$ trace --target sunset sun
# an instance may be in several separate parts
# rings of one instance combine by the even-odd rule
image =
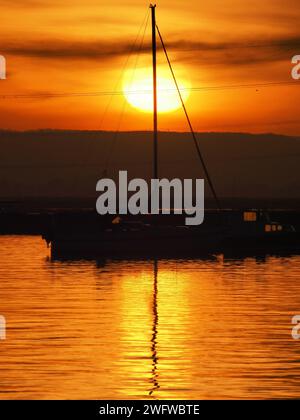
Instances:
[[[135,108],[143,112],[153,112],[153,92],[152,94],[153,85],[151,70],[147,68],[136,70],[134,75],[129,70],[125,75],[123,83],[123,93],[128,103]],[[162,70],[158,70],[158,76],[157,80],[158,88],[158,113],[166,113],[174,111],[180,108],[181,102],[171,75],[166,71]],[[178,79],[178,84],[181,90],[181,92],[184,102],[189,98],[189,90],[190,84],[185,80]]]

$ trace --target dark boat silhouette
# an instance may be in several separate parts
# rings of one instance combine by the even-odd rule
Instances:
[[[199,159],[211,191],[216,203],[217,211],[207,212],[205,223],[200,226],[187,227],[182,220],[174,216],[165,216],[115,217],[94,215],[86,217],[82,214],[78,216],[69,213],[50,215],[48,226],[45,231],[43,237],[51,247],[52,256],[68,255],[88,256],[92,255],[116,258],[121,257],[175,257],[182,258],[234,250],[267,253],[288,250],[297,251],[300,247],[299,235],[292,225],[286,224],[271,220],[267,211],[255,210],[227,211],[221,209],[221,205],[200,149],[179,88],[174,73],[162,36],[156,23],[155,10],[156,6],[151,5],[152,23],[153,92],[153,114],[154,124],[153,135],[154,139],[153,162],[153,178],[158,180],[158,135],[157,112],[157,97],[156,38],[158,34],[170,68],[171,73],[187,119]]]
[[[189,227],[179,224],[169,216],[154,218],[154,216],[144,216],[140,220],[128,217],[116,223],[111,218],[99,217],[96,213],[87,218],[82,215],[62,214],[57,214],[50,217],[48,229],[44,233],[44,238],[51,247],[52,256],[99,256],[115,258],[147,257],[176,258],[196,257],[200,255],[231,252],[269,253],[287,251],[295,252],[300,249],[300,236],[293,226],[270,220],[268,213],[264,211],[235,211],[211,212],[204,224],[198,227]]]

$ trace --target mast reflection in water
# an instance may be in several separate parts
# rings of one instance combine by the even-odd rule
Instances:
[[[152,349],[152,354],[153,366],[152,371],[153,387],[149,393],[149,395],[153,395],[155,390],[159,389],[158,362],[157,345],[158,323],[159,319],[158,314],[158,263],[156,259],[154,262],[154,277],[153,300],[153,333],[151,341],[152,342],[151,351]]]

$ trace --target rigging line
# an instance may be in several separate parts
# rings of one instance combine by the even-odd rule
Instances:
[[[79,97],[86,97],[109,96],[121,96],[125,94],[132,94],[136,95],[143,94],[148,94],[153,91],[149,90],[117,91],[102,91],[80,92],[46,93],[26,94],[4,94],[0,95],[0,99],[6,100],[13,99],[49,99],[54,98]],[[219,86],[195,87],[186,88],[182,87],[180,89],[181,92],[185,91],[194,92],[218,91],[234,89],[247,89],[268,87],[285,86],[292,85],[300,87],[300,84],[295,81],[282,81],[280,82],[267,82],[248,84],[220,85]],[[177,89],[159,89],[160,92],[168,92],[173,93]]]
[[[144,30],[142,35],[142,39],[141,43],[139,47],[140,52],[144,41],[146,29],[148,25],[149,17],[149,11],[147,10],[142,23],[130,52],[128,56],[125,64],[118,80],[116,87],[117,87],[121,80],[124,74],[130,59],[134,52],[140,36],[144,27]],[[104,173],[107,172],[112,153],[114,149],[120,129],[123,118],[125,111],[126,101],[124,97],[122,108],[119,119],[118,125],[116,130],[112,141],[107,153],[104,169]],[[106,114],[111,103],[114,95],[110,95],[110,100],[105,113]],[[137,59],[136,62],[135,69],[137,65]],[[102,120],[103,122],[104,116]]]
[[[145,24],[145,22],[148,17],[149,20],[149,12],[148,10],[145,14],[141,25],[134,41],[132,45],[129,53],[123,66],[122,70],[116,83],[114,89],[111,93],[110,98],[101,119],[100,130],[101,130],[103,123],[104,120],[111,105],[113,96],[117,94],[121,94],[120,90],[118,93],[117,89],[122,79],[129,62],[130,59],[132,55],[135,50],[136,46],[137,43],[143,28]]]
[[[116,130],[110,150],[109,154],[108,154],[105,168],[108,168],[109,163],[111,156],[116,144],[121,126],[124,116],[126,109],[128,105],[126,98],[124,96],[122,109],[119,121],[117,130]],[[135,63],[130,82],[130,87],[132,86],[134,79],[139,60],[140,54],[144,43],[146,31],[148,26],[150,14],[148,10],[147,13],[146,23],[144,18],[144,28],[141,40],[138,51],[136,55]]]
[[[122,70],[118,78],[111,95],[109,95],[109,99],[104,110],[102,114],[101,121],[99,126],[99,130],[101,131],[107,114],[119,85],[122,78],[128,65],[130,59],[135,50],[137,43],[146,21],[149,12],[147,11],[145,14],[139,29],[133,43],[127,56],[126,60],[123,65]],[[86,144],[86,148],[87,160],[90,156],[91,146],[93,142],[91,138]],[[105,162],[109,162],[109,157],[111,153],[112,144],[107,150]],[[105,177],[107,170],[107,164],[102,172]]]
[[[206,176],[208,182],[212,193],[216,202],[218,209],[221,210],[221,205],[209,173],[200,149],[194,130],[186,108],[181,92],[178,85],[176,77],[165,46],[162,36],[158,27],[158,24],[156,26],[162,46],[169,66],[172,75],[182,106],[192,135],[197,152],[198,156],[200,160]]]

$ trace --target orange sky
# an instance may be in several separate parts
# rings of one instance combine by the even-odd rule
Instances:
[[[133,54],[127,59],[149,6],[149,1],[133,0],[126,1],[112,0],[105,2],[98,0],[0,0],[0,53],[6,57],[8,72],[6,81],[0,81],[0,95],[27,94],[109,92],[122,90],[122,69],[130,70],[152,65],[149,48],[150,28],[148,24],[139,59]],[[186,80],[192,88],[283,82],[291,82],[291,58],[300,52],[300,0],[252,0],[247,3],[243,0],[211,0],[207,3],[196,0],[185,2],[177,0],[159,0],[157,4],[157,19],[177,75]],[[223,131],[270,132],[300,135],[299,103],[300,95],[300,81],[293,84],[267,87],[191,91],[187,105],[194,127],[197,131]],[[58,98],[0,98],[0,127],[14,129],[57,128],[79,129],[140,130],[152,128],[151,115],[136,110],[127,103],[123,95],[110,96],[102,94],[98,96],[81,96]],[[188,130],[181,110],[159,116],[159,126],[161,130]],[[164,65],[163,55],[159,52],[158,63]],[[136,45],[141,45],[141,34]]]

